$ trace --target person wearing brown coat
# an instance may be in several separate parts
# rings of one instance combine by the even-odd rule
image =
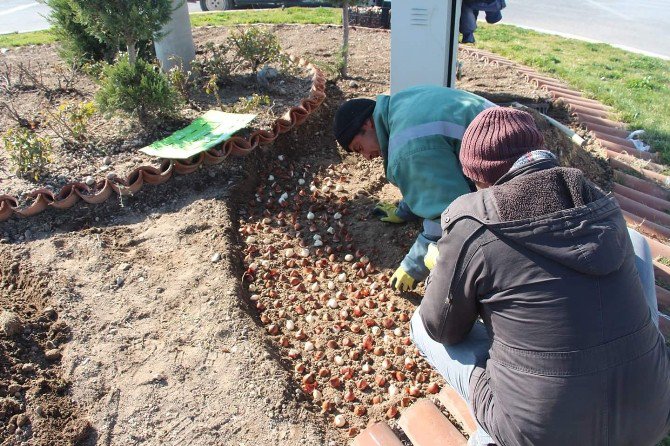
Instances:
[[[442,236],[437,245],[439,255],[427,282],[426,294],[411,323],[412,338],[425,357],[468,402],[480,427],[469,444],[565,446],[569,445],[654,445],[670,431],[670,356],[658,326],[651,259],[643,237],[627,230],[619,205],[611,194],[604,194],[577,169],[560,167],[552,153],[541,149],[544,142],[529,113],[499,106],[482,112],[466,129],[459,156],[465,175],[476,183],[479,191],[459,197],[441,214]]]

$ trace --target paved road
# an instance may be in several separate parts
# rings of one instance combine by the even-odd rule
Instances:
[[[544,31],[609,43],[613,45],[670,59],[670,0],[555,0],[551,1],[531,0],[507,0],[507,7],[503,12],[503,22]]]
[[[533,0],[507,0],[508,6],[504,12],[503,22],[516,25],[569,36],[605,42],[621,47],[670,59],[670,0],[555,0],[551,1]],[[34,0],[0,0],[0,34],[14,32],[23,32],[44,29],[49,26],[45,18],[49,9]],[[200,11],[199,3],[188,3],[190,12]]]
[[[49,25],[45,17],[48,15],[49,9],[44,5],[33,0],[0,0],[2,6],[0,6],[0,34],[15,32],[25,32],[38,30],[48,28]]]
[[[46,29],[50,26],[46,18],[49,13],[49,8],[42,4],[34,0],[0,0],[0,34],[19,32],[26,32]],[[188,2],[189,12],[201,12],[199,2],[194,3]]]

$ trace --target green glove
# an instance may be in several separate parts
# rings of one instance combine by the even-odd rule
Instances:
[[[400,291],[407,291],[416,287],[416,282],[414,278],[410,275],[401,267],[398,267],[390,280],[390,284],[393,289]]]
[[[395,223],[402,223],[406,222],[396,214],[397,208],[398,208],[396,204],[387,202],[379,202],[375,207],[373,211],[373,215],[380,217],[380,220],[384,222]]]
[[[424,258],[424,264],[429,270],[433,269],[437,261],[439,253],[438,249],[437,244],[431,242],[428,246],[427,252]]]

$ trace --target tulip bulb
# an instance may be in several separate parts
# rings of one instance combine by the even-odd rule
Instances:
[[[427,388],[427,392],[431,394],[436,394],[438,393],[440,389],[438,384],[433,382],[433,383],[428,384]]]
[[[398,413],[398,410],[396,406],[390,406],[386,413],[387,418],[391,419],[396,417]]]
[[[346,423],[346,420],[343,415],[336,415],[334,419],[334,423],[336,427],[344,427]]]

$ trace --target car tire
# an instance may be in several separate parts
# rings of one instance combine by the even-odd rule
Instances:
[[[200,0],[200,6],[203,11],[216,11],[229,10],[234,8],[234,0]]]

